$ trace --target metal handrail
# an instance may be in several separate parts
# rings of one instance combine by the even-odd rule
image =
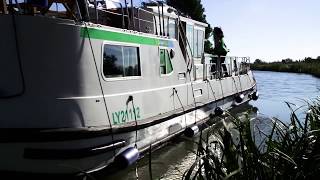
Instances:
[[[134,31],[135,27],[134,14],[133,0],[129,1],[131,2],[131,13],[132,23],[133,27],[132,28]]]
[[[120,15],[119,16],[121,15],[123,14],[121,14],[116,12],[109,11],[105,9],[98,9],[101,11],[112,14],[116,15]],[[128,15],[123,15],[124,16],[126,17]]]
[[[160,6],[159,2],[154,0],[149,0],[152,2],[156,3],[158,8],[159,23],[160,33],[159,35],[162,36],[164,32],[162,34],[161,20]],[[157,28],[157,23],[156,25],[156,30]],[[164,27],[164,24],[163,25]]]
[[[157,17],[153,16],[154,22],[155,20],[155,25],[156,35],[158,35],[158,31],[156,22],[156,18]]]
[[[229,57],[236,58],[240,58],[245,61],[250,61],[250,57],[246,57],[234,56],[221,56],[210,54],[205,54],[206,56],[213,57]]]
[[[127,2],[128,1],[124,0],[125,4],[126,11],[128,20],[128,24],[127,29],[129,29],[131,23],[130,22],[129,12],[127,4]]]
[[[158,35],[157,26],[156,27],[157,22],[156,24],[156,18],[154,14],[154,13],[148,11],[141,8],[137,8],[138,10],[138,16],[139,22],[138,20],[139,24],[139,33],[140,31],[140,20],[147,22],[153,23],[154,21],[156,31],[156,35]],[[153,18],[153,22],[142,19],[140,19],[140,11],[146,12],[147,13],[152,14]]]
[[[178,33],[180,37],[185,38],[181,41],[183,42],[183,46],[186,48],[188,47],[190,51],[191,55],[191,58],[187,49],[185,49],[186,51],[187,56],[189,61],[188,62],[187,66],[189,66],[186,68],[189,68],[190,63],[190,61],[192,66],[193,58],[193,55],[191,47],[189,42],[186,36],[186,34],[183,28],[182,26],[181,28],[181,22],[179,14],[178,17],[178,26],[177,24],[178,29]],[[180,30],[182,30],[182,34],[183,33],[181,36]],[[191,70],[192,67],[190,69],[187,70]]]
[[[154,23],[154,21],[150,21],[143,19],[139,19],[138,17],[134,17],[134,19],[141,21],[150,23]]]
[[[206,54],[206,57],[213,58],[223,58],[227,59],[224,61],[229,63],[225,64],[228,65],[227,68],[229,75],[233,76],[233,75],[237,76],[241,74],[246,74],[250,68],[250,58],[248,57],[227,56],[219,56],[210,54]],[[206,70],[207,72],[207,67],[214,64],[216,65],[218,62],[213,63],[209,62],[211,63],[204,63],[205,68],[206,66]],[[207,73],[206,71],[206,75],[208,75]]]

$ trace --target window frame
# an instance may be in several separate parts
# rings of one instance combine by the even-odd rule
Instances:
[[[189,50],[189,47],[187,47],[186,46],[187,50],[188,52],[191,48],[191,54],[193,58],[194,54],[194,51],[193,53],[194,49],[194,30],[195,24],[191,22],[186,22],[186,37],[190,46],[191,46]],[[189,37],[192,39],[188,39],[188,26],[191,26],[192,28],[192,33],[190,35],[193,37]],[[189,41],[193,40],[192,41],[192,42]],[[188,44],[186,45],[188,46]]]
[[[101,48],[101,65],[100,69],[101,71],[101,75],[104,81],[115,81],[132,80],[138,80],[143,79],[143,73],[141,57],[141,46],[140,44],[128,43],[121,42],[107,41],[103,41]],[[106,77],[104,74],[103,68],[104,62],[103,63],[104,46],[106,45],[123,46],[130,47],[134,47],[138,48],[138,61],[140,68],[140,76],[133,76],[115,77]]]
[[[177,36],[178,32],[177,34],[177,23],[175,19],[169,17],[169,23],[168,21],[169,29],[169,33],[168,31],[169,35],[169,38],[172,39],[178,39]],[[170,25],[174,25],[174,37],[170,37],[172,36],[170,32]]]
[[[166,77],[171,76],[174,72],[174,66],[172,62],[172,58],[170,56],[169,50],[172,48],[167,47],[159,46],[158,51],[159,62],[158,60],[159,64],[159,71],[160,77]],[[170,73],[164,74],[161,73],[161,68],[160,57],[161,59],[160,55],[161,49],[163,49],[168,52],[168,56],[169,56],[172,68],[172,71]]]
[[[202,36],[201,48],[204,53],[204,49],[205,33],[205,29],[201,27],[195,25],[194,27],[194,31],[198,32],[197,33],[197,41],[198,42],[194,43],[195,44],[193,45],[198,44],[198,46],[196,50],[197,50],[197,55],[198,55],[200,56],[195,56],[195,52],[193,55],[193,58],[200,59],[202,55],[202,52],[200,55],[198,54],[199,42],[198,43],[199,39],[199,31],[203,33],[202,34],[203,38]],[[195,48],[194,46],[193,49]]]

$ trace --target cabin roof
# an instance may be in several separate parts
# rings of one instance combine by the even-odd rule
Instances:
[[[195,24],[195,25],[204,27],[208,27],[208,24],[197,21],[192,19],[181,16],[180,17],[181,21],[186,22],[190,22]]]
[[[208,27],[208,24],[194,20],[193,19],[182,16],[179,16],[181,21],[185,22],[189,22],[194,24],[195,25],[200,26],[206,28],[204,27]],[[165,4],[164,3],[163,11],[163,15],[167,17],[170,17],[176,19],[178,18],[178,14],[177,16],[175,12],[168,13],[168,9],[175,9],[171,7]],[[158,13],[158,6],[154,5],[150,6],[147,6],[148,9],[153,10],[151,11],[157,15]],[[160,5],[160,13],[162,13],[162,8]]]

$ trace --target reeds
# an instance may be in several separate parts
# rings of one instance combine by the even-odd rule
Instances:
[[[270,119],[266,118],[260,119],[250,117],[250,112],[245,113],[244,118],[237,117],[230,114],[226,117],[221,119],[222,126],[218,128],[213,126],[205,133],[201,134],[198,143],[197,158],[189,170],[184,173],[183,179],[259,179],[313,179],[319,177],[320,173],[320,114],[320,98],[312,102],[307,102],[307,107],[308,111],[304,113],[305,117],[299,120],[297,112],[293,108],[292,104],[288,103],[287,104],[291,113],[290,123],[285,123],[278,119],[274,118]]]

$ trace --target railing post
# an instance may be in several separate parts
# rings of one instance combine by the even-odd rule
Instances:
[[[138,8],[138,16],[137,14],[138,20],[138,31],[141,32],[140,18],[140,8]]]
[[[80,9],[78,2],[78,0],[75,0],[76,9],[78,13],[78,16],[81,22],[82,19],[83,21]]]
[[[8,12],[6,0],[0,0],[0,12],[1,10],[4,14],[8,14]]]
[[[221,56],[218,56],[217,60],[217,64],[218,78],[221,79],[221,78],[222,74],[221,76],[222,71],[221,60]]]
[[[122,16],[122,27],[124,30],[125,26],[124,13],[123,7],[121,3],[119,3],[120,5]]]
[[[170,18],[168,16],[167,21],[167,32],[166,36],[170,37],[168,36],[170,36],[169,33],[169,27],[170,23],[169,25]]]
[[[135,25],[134,14],[134,10],[133,1],[131,0],[131,14],[132,18],[131,16],[132,22],[132,27],[133,25],[132,29],[135,30]]]
[[[229,60],[229,75],[232,76],[232,67],[231,60],[232,62],[232,57],[230,57]]]
[[[158,10],[158,15],[159,19],[158,17],[159,21],[159,25],[160,31],[159,30],[160,36],[162,36],[162,32],[161,19],[160,7],[158,3],[157,2]]]
[[[98,24],[98,14],[97,5],[97,1],[95,0],[94,1],[95,15],[96,20],[96,24]]]
[[[129,10],[127,4],[127,0],[123,0],[125,1],[125,5],[127,16],[128,24],[127,28],[128,30],[131,25],[129,24],[131,24],[130,21]]]
[[[156,22],[156,18],[153,14],[153,17],[155,25],[156,35],[160,35],[158,33],[157,23]]]
[[[178,19],[176,24],[177,32],[177,41],[180,42],[180,33],[179,29],[180,25],[180,21]]]
[[[163,2],[161,3],[162,9],[162,19],[163,29],[162,33],[163,31],[163,36],[165,36],[165,29],[164,24],[165,26],[164,19],[164,7]]]

